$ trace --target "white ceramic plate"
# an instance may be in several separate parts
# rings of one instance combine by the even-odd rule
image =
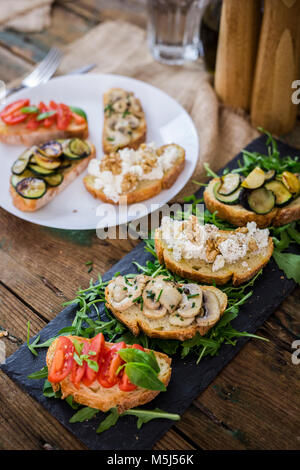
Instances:
[[[9,212],[25,220],[45,226],[63,229],[78,229],[82,230],[108,227],[138,219],[148,214],[168,202],[180,191],[190,178],[196,165],[199,153],[197,132],[191,119],[185,110],[172,98],[160,90],[144,82],[123,76],[104,74],[90,74],[58,77],[38,87],[19,91],[9,98],[8,103],[21,98],[30,98],[33,104],[43,101],[47,103],[52,99],[56,101],[80,107],[85,110],[88,116],[89,128],[89,139],[95,145],[98,158],[102,158],[103,152],[101,143],[103,122],[102,99],[103,93],[112,87],[119,87],[133,92],[141,101],[145,112],[148,127],[147,142],[154,142],[159,145],[176,142],[186,150],[186,163],[184,169],[173,186],[141,204],[135,204],[128,206],[128,210],[122,209],[117,214],[118,220],[114,211],[108,209],[103,217],[104,204],[99,200],[94,199],[85,189],[82,180],[85,173],[81,175],[60,194],[47,205],[35,212],[29,213],[20,211],[13,206],[9,193],[9,183],[11,166],[24,149],[23,147],[9,146],[0,143],[1,170],[0,175],[0,198],[1,206]]]

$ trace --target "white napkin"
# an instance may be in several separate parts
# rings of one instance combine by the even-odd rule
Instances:
[[[51,21],[51,7],[54,0],[0,0],[0,29],[10,28],[22,32],[39,32],[48,27]]]

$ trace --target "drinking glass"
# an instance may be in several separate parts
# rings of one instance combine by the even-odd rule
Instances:
[[[200,38],[200,26],[204,10],[211,0],[148,0],[148,42],[151,53],[155,59],[168,64],[175,64],[180,65],[188,61],[195,61],[199,56],[203,55],[202,44]]]

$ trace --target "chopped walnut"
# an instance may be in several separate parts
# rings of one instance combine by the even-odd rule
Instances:
[[[144,173],[150,173],[157,163],[157,157],[156,152],[155,150],[148,147],[144,144],[142,144],[140,148],[141,148],[142,152],[142,160],[140,164],[142,168]]]
[[[138,178],[136,174],[130,173],[126,173],[123,177],[122,183],[121,184],[121,188],[123,193],[127,193],[134,190],[136,187],[138,182]]]
[[[190,216],[188,220],[184,221],[183,225],[187,236],[188,240],[194,243],[199,243],[202,241],[202,237],[203,235],[199,227],[198,221],[196,216]]]
[[[101,171],[110,171],[115,175],[117,175],[121,173],[122,169],[122,164],[120,156],[118,153],[110,153],[103,158],[100,163],[100,167]]]
[[[214,242],[214,240],[210,239],[209,238],[206,242],[206,258],[207,262],[211,263],[215,261],[216,258],[219,253],[219,251]]]
[[[245,234],[248,233],[248,228],[246,227],[240,227],[235,230],[236,232]]]
[[[254,238],[251,237],[248,243],[248,247],[250,251],[256,251],[258,250],[258,246]]]

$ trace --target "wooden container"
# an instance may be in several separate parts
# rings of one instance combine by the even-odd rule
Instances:
[[[300,77],[300,0],[265,0],[263,20],[261,31],[251,104],[251,120],[254,127],[260,126],[272,133],[280,135],[291,131],[295,123],[297,111],[297,106],[291,102],[291,94],[295,91],[292,87],[292,82]]]
[[[226,105],[236,108],[241,108],[245,110],[249,110],[250,106],[255,64],[261,19],[260,0],[223,0],[217,54],[215,76],[215,89],[217,94]]]

